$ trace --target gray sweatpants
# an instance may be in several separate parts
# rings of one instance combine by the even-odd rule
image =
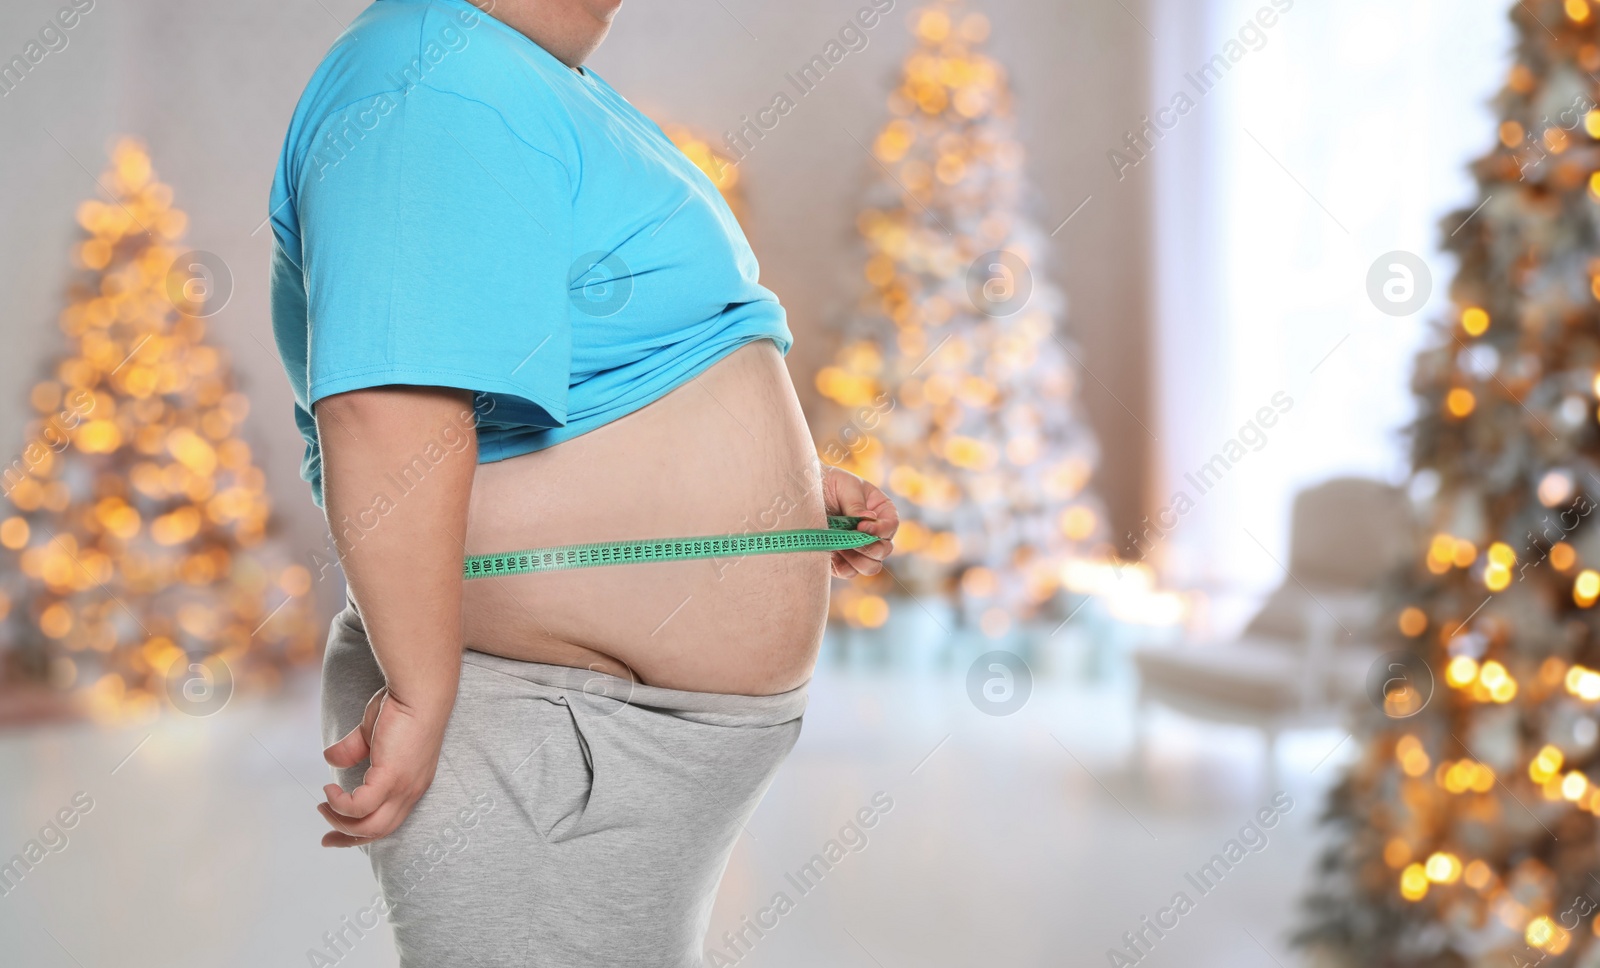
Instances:
[[[767,697],[710,694],[643,686],[590,670],[517,661],[470,651],[464,655],[457,701],[448,723],[436,779],[395,833],[364,846],[379,882],[404,968],[635,966],[657,968],[697,967],[714,897],[735,841],[800,734],[807,687]],[[349,605],[332,623],[323,668],[322,727],[327,744],[359,725],[367,700],[384,684],[358,613]],[[355,789],[368,764],[333,772],[345,790]]]

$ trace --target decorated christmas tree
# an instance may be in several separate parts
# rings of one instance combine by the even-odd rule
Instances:
[[[227,268],[212,255],[182,251],[186,215],[172,206],[172,189],[155,179],[148,154],[135,141],[119,141],[101,182],[112,200],[82,202],[76,217],[85,234],[71,252],[77,270],[59,324],[71,347],[28,394],[34,413],[15,456],[0,472],[9,508],[0,509],[0,544],[13,559],[0,573],[0,682],[45,681],[83,701],[89,713],[104,721],[150,718],[166,702],[196,716],[214,712],[237,689],[272,686],[285,666],[314,656],[322,634],[311,618],[310,572],[271,542],[271,509],[264,478],[240,432],[250,401],[236,388],[225,353],[204,341],[207,319],[222,309],[227,297]]]
[[[1027,217],[1034,200],[1025,180],[1005,70],[980,50],[990,31],[985,15],[942,0],[908,15],[916,41],[888,98],[889,119],[870,145],[876,179],[856,222],[865,247],[863,298],[846,323],[836,359],[817,374],[816,386],[840,411],[836,424],[817,423],[821,458],[882,486],[896,500],[903,521],[886,574],[856,581],[834,599],[835,616],[855,625],[876,626],[888,615],[885,596],[903,585],[914,593],[944,595],[965,622],[994,637],[1057,603],[1065,564],[1092,552],[1106,529],[1104,510],[1089,488],[1099,449],[1078,402],[1077,354],[1058,327],[1065,300],[1044,278],[1049,238]]]
[[[1442,222],[1442,244],[1460,258],[1448,316],[1438,322],[1412,380],[1420,411],[1411,429],[1415,489],[1431,537],[1389,589],[1394,646],[1421,660],[1357,732],[1361,754],[1333,792],[1324,817],[1333,834],[1299,941],[1317,954],[1311,964],[1371,968],[1600,966],[1600,787],[1596,706],[1600,696],[1600,517],[1590,516],[1600,500],[1600,113],[1600,32],[1590,0],[1523,0],[1510,8],[1517,35],[1513,67],[1495,103],[1501,118],[1495,147],[1472,165],[1480,195]]]

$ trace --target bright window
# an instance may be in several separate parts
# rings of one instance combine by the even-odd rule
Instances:
[[[1344,0],[1334,3],[1295,0],[1286,11],[1267,0],[1155,0],[1149,27],[1156,36],[1151,106],[1167,109],[1182,90],[1194,101],[1187,114],[1164,113],[1171,126],[1136,167],[1139,177],[1154,177],[1157,280],[1158,504],[1184,491],[1195,505],[1186,514],[1168,513],[1166,535],[1150,530],[1151,557],[1172,585],[1216,583],[1265,590],[1283,578],[1278,562],[1287,562],[1289,506],[1295,491],[1333,475],[1354,474],[1401,482],[1409,465],[1402,430],[1414,411],[1409,385],[1413,355],[1432,321],[1446,316],[1454,259],[1439,253],[1440,221],[1451,210],[1478,203],[1466,165],[1494,142],[1496,120],[1487,102],[1507,76],[1512,33],[1505,0]],[[1387,316],[1368,298],[1368,271],[1381,254],[1406,249],[1425,260],[1433,295],[1411,316]],[[1258,410],[1292,400],[1273,427],[1242,441],[1244,456],[1224,469],[1211,461]],[[1246,26],[1265,7],[1271,26]],[[1223,57],[1205,77],[1199,69],[1219,53]]]

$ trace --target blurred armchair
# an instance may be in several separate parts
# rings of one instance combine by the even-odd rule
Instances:
[[[1276,740],[1289,729],[1335,725],[1343,721],[1343,709],[1363,696],[1367,670],[1382,652],[1371,641],[1378,609],[1377,584],[1386,571],[1415,550],[1414,524],[1404,491],[1370,479],[1334,478],[1298,494],[1293,502],[1288,573],[1233,642],[1190,642],[1136,649],[1133,656],[1139,680],[1135,718],[1134,771],[1142,776],[1149,710],[1156,704],[1205,720],[1253,726],[1265,732],[1266,777],[1269,787],[1276,782]]]

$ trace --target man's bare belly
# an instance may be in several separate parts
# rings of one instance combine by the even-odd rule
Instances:
[[[542,451],[478,466],[473,490],[465,553],[480,554],[570,543],[826,527],[826,519],[814,446],[781,355],[770,339],[745,344],[666,396],[596,430]],[[828,552],[807,552],[621,565],[465,581],[464,640],[467,648],[516,659],[591,668],[653,685],[699,691],[761,695],[790,690],[810,677],[826,618],[830,573]]]

